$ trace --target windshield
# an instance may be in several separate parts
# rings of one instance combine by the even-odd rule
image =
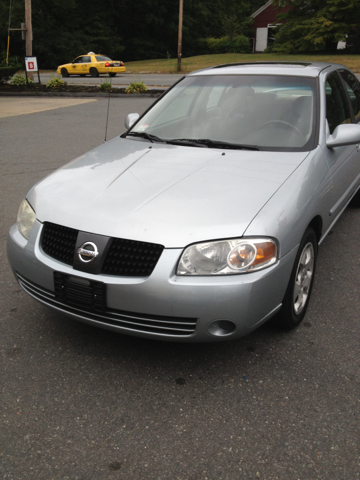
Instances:
[[[258,147],[262,150],[277,150],[304,151],[313,148],[315,133],[315,101],[316,81],[311,78],[268,75],[211,75],[187,77],[173,88],[140,119],[130,132],[145,133],[166,141],[177,140],[186,140],[188,145],[192,141],[200,140]]]

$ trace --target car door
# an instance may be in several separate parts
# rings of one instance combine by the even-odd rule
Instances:
[[[330,209],[329,214],[331,218],[335,219],[342,211],[358,187],[360,179],[360,158],[359,145],[349,145],[326,149],[326,156],[330,172],[331,179],[329,195],[330,201],[329,205]],[[341,72],[334,72],[329,74],[326,80],[326,117],[329,128],[329,133],[333,134],[338,125],[355,122],[355,118],[349,96],[344,87],[345,86]]]
[[[105,65],[106,62],[111,62],[111,59],[107,57],[101,55],[97,55],[96,57],[95,55],[96,63],[97,61],[96,67],[99,73],[108,73],[106,68]]]
[[[80,70],[79,73],[82,74],[89,74],[89,72],[91,64],[91,57],[86,55],[82,57],[82,62],[80,66]]]
[[[82,56],[78,57],[72,62],[71,67],[69,70],[69,74],[80,74],[81,70],[82,60]]]

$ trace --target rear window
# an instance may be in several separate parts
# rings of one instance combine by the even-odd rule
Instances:
[[[99,55],[95,56],[95,57],[97,61],[98,62],[107,61],[111,61],[111,59],[110,58],[105,56],[100,56]]]

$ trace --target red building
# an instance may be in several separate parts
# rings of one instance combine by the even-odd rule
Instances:
[[[289,6],[285,7],[277,7],[272,4],[272,0],[269,0],[261,7],[255,12],[251,16],[254,20],[253,26],[254,30],[253,49],[254,52],[263,52],[268,46],[272,40],[272,30],[282,23],[277,22],[277,14],[288,11],[290,8]]]

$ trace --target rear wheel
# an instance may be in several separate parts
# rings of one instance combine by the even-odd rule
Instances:
[[[98,77],[99,75],[98,70],[96,68],[92,67],[91,69],[90,67],[90,75],[93,77]]]
[[[68,77],[69,75],[69,74],[66,68],[62,68],[61,71],[62,78],[63,77]]]
[[[272,324],[283,329],[291,329],[296,327],[304,319],[309,302],[315,275],[315,271],[317,255],[317,239],[313,229],[310,226],[306,231],[300,244],[297,256],[296,257],[288,286],[280,312],[272,319]]]
[[[110,77],[115,77],[116,75],[116,73],[112,72],[110,73],[109,74]]]

